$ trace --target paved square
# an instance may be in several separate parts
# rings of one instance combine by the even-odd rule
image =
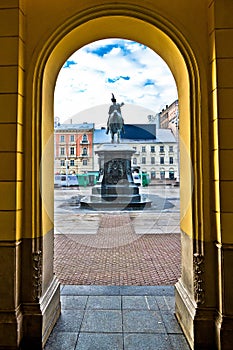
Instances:
[[[158,210],[155,202],[153,210],[133,211],[113,211],[97,212],[89,210],[84,210],[68,205],[70,198],[80,193],[87,194],[92,189],[88,188],[78,190],[66,189],[55,190],[55,254],[54,267],[55,273],[62,284],[71,285],[117,285],[122,286],[132,285],[136,286],[151,285],[174,285],[180,276],[181,255],[180,250],[179,201],[179,190],[172,188],[156,188],[152,187],[140,189],[148,194],[152,191],[152,196],[159,203],[159,207],[164,209]]]

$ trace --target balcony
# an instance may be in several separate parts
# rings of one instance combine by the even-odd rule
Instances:
[[[82,139],[81,141],[80,139],[80,144],[87,144],[85,145],[89,144],[89,140],[87,139]]]

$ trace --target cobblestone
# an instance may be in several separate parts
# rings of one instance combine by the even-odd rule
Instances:
[[[91,285],[168,285],[175,284],[180,276],[180,233],[149,234],[136,234],[132,220],[129,213],[114,214],[105,214],[100,214],[97,232],[96,234],[55,234],[55,273],[62,284]]]

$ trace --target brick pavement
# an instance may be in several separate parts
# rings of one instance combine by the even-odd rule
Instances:
[[[54,265],[55,273],[62,284],[93,285],[166,285],[175,284],[180,276],[180,235],[176,233],[152,234],[146,234],[142,235],[136,234],[129,213],[116,214],[102,214],[100,218],[99,226],[96,234],[55,234],[55,258]]]

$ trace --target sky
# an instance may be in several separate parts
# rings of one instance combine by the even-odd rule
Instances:
[[[72,123],[93,122],[102,126],[106,123],[108,115],[108,109],[111,103],[112,93],[116,96],[117,102],[126,104],[122,107],[122,114],[126,123],[146,123],[148,114],[156,115],[159,112],[167,105],[169,105],[177,99],[177,90],[175,82],[171,72],[165,62],[151,49],[137,42],[115,38],[96,41],[83,47],[70,56],[61,69],[56,83],[54,99],[54,113],[55,117],[59,117],[61,123],[68,122],[72,119]]]

